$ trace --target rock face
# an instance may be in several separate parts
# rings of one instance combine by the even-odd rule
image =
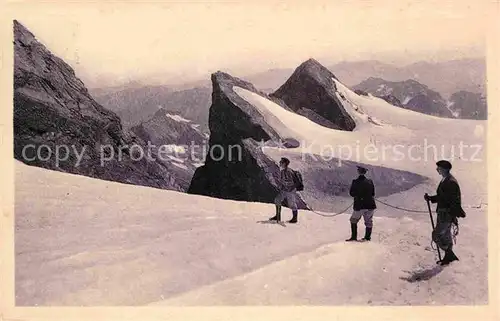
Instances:
[[[277,164],[262,152],[259,143],[277,141],[283,139],[278,134],[265,120],[255,107],[250,104],[233,91],[233,86],[237,86],[261,95],[265,96],[251,84],[222,72],[212,74],[213,91],[209,117],[210,136],[209,143],[210,150],[207,155],[205,165],[198,168],[195,173],[188,191],[193,194],[198,194],[227,199],[247,201],[272,202],[277,192],[275,176],[280,172]],[[305,203],[300,199],[298,203],[299,208],[305,208]]]
[[[306,117],[317,123],[330,128],[351,131],[355,128],[355,122],[344,108],[337,95],[336,86],[333,80],[336,76],[314,59],[309,59],[298,67],[287,81],[275,92],[269,96],[282,100],[290,109]]]
[[[427,114],[436,116],[452,118],[453,116],[447,106],[447,102],[443,99],[439,93],[431,90],[426,86],[414,80],[409,80],[398,82],[393,82],[378,78],[371,77],[364,81],[354,87],[354,90],[366,92],[383,99],[396,106]]]
[[[465,91],[461,91],[456,93],[452,94],[449,100],[449,108],[455,113],[456,117],[465,119],[487,120],[487,107],[486,98],[480,94]]]
[[[84,85],[76,76],[72,68],[61,59],[51,54],[49,50],[35,39],[34,35],[18,22],[14,21],[14,157],[27,164],[77,174],[126,183],[169,189],[181,190],[175,177],[166,166],[155,161],[140,157],[140,148],[144,143],[123,129],[119,117],[114,113],[104,108],[93,99]],[[56,157],[55,152],[59,152],[59,161]]]

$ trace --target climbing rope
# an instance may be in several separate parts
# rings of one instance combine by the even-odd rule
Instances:
[[[382,201],[378,199],[375,199],[376,201],[385,205],[389,207],[404,211],[408,212],[419,213],[428,213],[428,211],[416,210],[412,209],[408,209],[392,205]]]
[[[407,212],[416,213],[428,213],[428,211],[421,210],[409,209],[389,204],[376,198],[375,197],[375,201],[392,208]],[[349,206],[342,211],[338,213],[334,213],[331,215],[327,215],[319,213],[314,210],[310,206],[306,204],[309,210],[321,216],[330,217],[331,217],[345,213],[353,204],[352,202]],[[484,203],[482,203],[478,206],[474,206],[476,207],[468,206],[471,208],[481,208],[482,205],[488,205]]]
[[[342,211],[338,213],[327,214],[323,214],[318,212],[314,210],[310,206],[306,204],[311,212],[312,212],[320,216],[325,217],[332,217],[343,214],[344,213],[353,206],[354,203],[351,203],[349,206]]]
[[[346,208],[338,213],[327,214],[323,214],[316,211],[310,206],[306,204],[309,210],[316,214],[320,216],[327,217],[332,217],[343,214],[353,206],[353,202]],[[389,207],[403,211],[417,213],[427,213],[427,211],[416,210],[412,209],[408,209],[389,204],[378,199],[375,199],[376,201],[385,205]]]

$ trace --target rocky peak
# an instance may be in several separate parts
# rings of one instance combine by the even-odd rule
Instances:
[[[211,75],[213,89],[212,98],[212,103],[209,114],[209,126],[211,134],[210,141],[220,140],[229,142],[234,139],[238,140],[251,138],[257,141],[274,139],[276,140],[280,138],[276,131],[270,126],[266,122],[263,116],[250,104],[233,91],[233,86],[237,86],[259,94],[266,97],[266,95],[258,90],[250,83],[230,75],[224,72],[219,71]]]
[[[332,78],[337,79],[333,73],[329,69],[325,67],[316,60],[314,58],[310,58],[297,67],[295,72],[297,77],[302,74],[306,74],[314,78],[321,83],[326,83],[325,80]]]
[[[347,112],[338,97],[336,90],[336,86],[333,79],[337,79],[333,73],[314,59],[309,59],[296,68],[294,72],[286,82],[275,92],[271,96],[282,101],[290,108],[296,112],[324,126],[331,128],[352,131],[355,127],[355,122]]]

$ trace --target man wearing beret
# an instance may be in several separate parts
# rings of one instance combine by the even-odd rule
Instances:
[[[365,176],[367,169],[357,165],[357,169],[359,176],[353,180],[350,189],[350,195],[354,198],[353,213],[350,219],[351,227],[351,237],[345,241],[357,241],[357,223],[363,216],[365,227],[365,235],[362,241],[370,241],[373,227],[373,216],[376,206],[374,198],[375,192],[373,181]]]
[[[453,251],[453,241],[451,229],[453,224],[458,224],[457,217],[465,217],[465,213],[461,205],[461,193],[459,185],[456,179],[451,174],[452,165],[449,161],[441,160],[436,163],[437,167],[437,172],[443,177],[437,189],[437,194],[432,196],[424,195],[425,200],[433,203],[437,203],[437,221],[436,226],[432,234],[432,239],[445,253],[444,259],[437,262],[441,265],[447,265],[454,261],[459,260]]]

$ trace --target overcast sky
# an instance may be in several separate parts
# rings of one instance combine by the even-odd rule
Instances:
[[[118,80],[142,78],[155,74],[164,74],[166,81],[171,77],[197,78],[219,69],[250,73],[272,68],[293,67],[312,56],[326,64],[347,60],[376,59],[402,61],[444,59],[478,56],[484,54],[485,36],[488,21],[485,17],[493,1],[408,1],[360,1],[291,1],[286,4],[274,4],[270,1],[249,1],[245,4],[213,4],[201,3],[179,4],[138,4],[90,5],[81,4],[67,5],[56,4],[33,5],[20,4],[14,16],[54,53],[69,62],[85,81],[93,82],[110,78]]]

